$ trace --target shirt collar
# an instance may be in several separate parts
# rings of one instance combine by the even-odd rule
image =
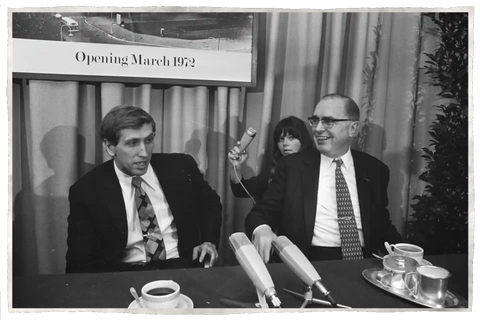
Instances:
[[[115,162],[113,160],[115,172],[116,174],[122,189],[125,191],[127,191],[131,190],[132,186],[132,180],[133,176],[128,175],[121,171],[117,166]],[[155,190],[155,185],[154,183],[155,179],[155,175],[150,163],[149,162],[148,167],[148,168],[145,174],[141,176],[145,183],[150,187]]]
[[[353,165],[353,158],[351,153],[351,149],[349,148],[346,154],[338,158],[331,158],[323,154],[321,154],[321,166],[330,167],[333,163],[333,165],[337,165],[333,162],[333,160],[341,158],[343,162],[343,165],[348,172]]]

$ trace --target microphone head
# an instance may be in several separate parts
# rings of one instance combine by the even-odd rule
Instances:
[[[253,245],[245,234],[241,232],[233,233],[229,238],[229,242],[232,249],[233,250],[238,261],[259,292],[266,296],[275,307],[279,307],[281,303],[277,296],[272,279],[263,261]]]
[[[253,245],[245,234],[240,232],[232,234],[229,238],[229,241],[232,248],[239,263],[257,288],[263,293],[269,288],[273,288],[274,285],[272,280],[263,261]]]
[[[247,134],[253,138],[254,137],[255,137],[257,132],[256,131],[256,130],[250,127],[250,129],[249,127],[246,131]]]
[[[276,252],[277,250],[277,254],[280,254],[286,247],[294,245],[287,237],[283,236],[278,236],[274,242],[273,241],[273,245]]]
[[[229,242],[231,247],[235,254],[237,251],[237,250],[246,245],[252,244],[248,238],[245,234],[241,232],[236,232],[238,233],[233,233],[229,238]]]
[[[291,242],[287,237],[283,236],[279,236],[276,240],[272,242],[274,249],[277,253],[283,262],[307,285],[311,286],[317,281],[321,279],[318,273],[315,269],[311,263],[298,247]]]

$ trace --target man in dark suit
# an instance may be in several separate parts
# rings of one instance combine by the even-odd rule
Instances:
[[[345,96],[337,94],[330,94],[323,97],[317,105],[313,115],[309,120],[312,127],[316,149],[307,150],[281,159],[271,184],[261,200],[252,209],[246,218],[245,225],[247,234],[253,238],[253,243],[265,262],[269,261],[272,247],[271,243],[278,237],[272,230],[278,229],[277,234],[286,236],[311,260],[325,260],[346,258],[342,248],[345,236],[340,232],[340,220],[355,221],[353,236],[359,245],[359,257],[371,257],[371,253],[385,252],[384,241],[394,243],[402,241],[402,237],[391,223],[387,206],[388,202],[387,189],[389,178],[389,168],[379,160],[365,153],[351,149],[350,145],[357,133],[359,124],[359,108],[353,100]],[[341,171],[344,183],[348,186],[349,196],[348,207],[352,217],[344,218],[337,209],[337,170]]]
[[[203,178],[193,157],[183,154],[153,154],[155,131],[155,122],[149,114],[140,108],[119,106],[112,109],[103,119],[100,129],[100,135],[106,150],[112,159],[92,170],[73,185],[69,192],[70,209],[67,244],[68,244],[66,272],[99,272],[172,268],[183,268],[200,266],[206,256],[210,258],[209,266],[213,265],[218,257],[216,247],[219,243],[222,208],[219,197]]]

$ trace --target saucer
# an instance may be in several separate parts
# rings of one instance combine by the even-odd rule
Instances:
[[[194,307],[193,301],[187,296],[183,294],[180,294],[179,299],[179,301],[177,307],[174,309],[193,309]],[[128,307],[129,309],[133,309],[140,308],[137,303],[135,299],[134,301],[132,301]],[[142,299],[140,296],[140,300]]]
[[[432,265],[432,263],[424,259],[422,259],[422,260],[419,264],[419,265],[430,266]],[[385,259],[389,257],[390,255],[388,254],[384,256],[383,259]]]

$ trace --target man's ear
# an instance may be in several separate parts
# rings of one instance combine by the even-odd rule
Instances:
[[[355,121],[351,124],[350,129],[350,135],[351,137],[355,137],[357,135],[359,127],[359,121]]]
[[[116,145],[115,145],[107,140],[108,139],[104,139],[103,142],[106,151],[112,158],[115,157],[116,153]]]

